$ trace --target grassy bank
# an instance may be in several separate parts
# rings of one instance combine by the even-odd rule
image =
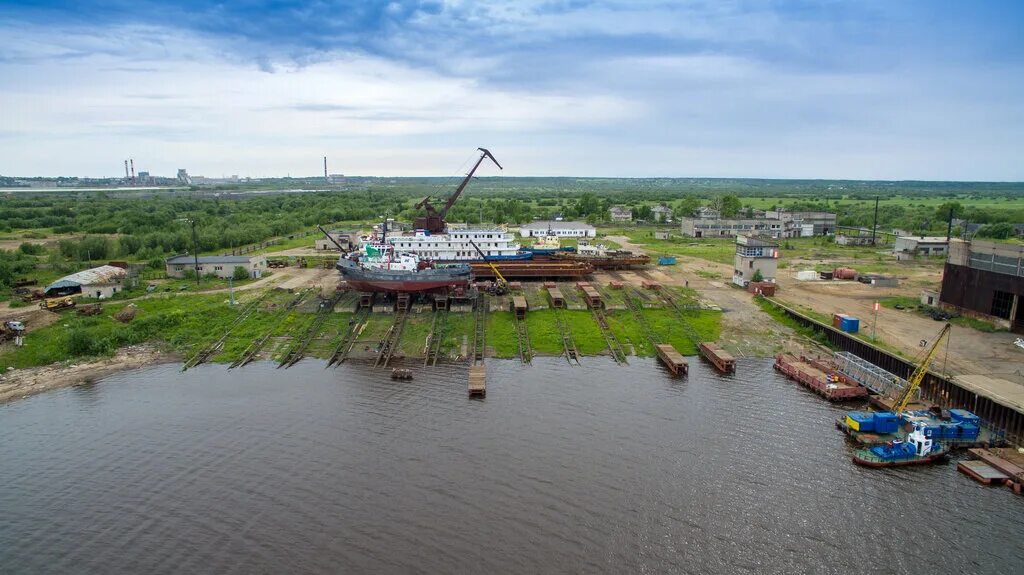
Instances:
[[[131,304],[105,303],[101,315],[82,317],[71,311],[64,312],[54,324],[29,331],[24,347],[5,346],[0,354],[0,369],[33,367],[65,361],[112,355],[120,347],[143,343],[158,343],[187,357],[220,338],[248,303],[259,299],[256,310],[234,327],[212,361],[229,362],[239,358],[254,340],[272,334],[263,350],[266,356],[280,357],[306,335],[315,318],[316,305],[304,305],[289,311],[284,307],[295,295],[281,291],[245,291],[240,305],[228,306],[226,295],[170,295],[139,300]],[[529,311],[526,322],[533,354],[560,355],[563,349],[556,313],[560,313],[572,332],[579,352],[583,355],[599,355],[608,352],[603,335],[590,311],[550,310]],[[672,310],[644,309],[643,313],[656,341],[671,343],[683,354],[696,354],[696,344],[689,337]],[[488,315],[487,341],[491,357],[513,358],[519,355],[514,318],[510,312],[496,312]],[[608,312],[610,327],[617,338],[637,355],[652,357],[654,353],[643,326],[627,311]],[[325,357],[340,341],[354,315],[346,309],[332,313],[318,329],[306,353],[311,357]],[[451,357],[460,356],[464,343],[472,340],[474,320],[472,313],[449,313],[443,335],[442,353]],[[420,357],[433,320],[433,313],[410,314],[399,343],[400,352],[409,357]],[[359,338],[359,345],[375,345],[384,337],[394,320],[393,314],[372,314]],[[716,340],[720,334],[720,312],[691,312],[687,321],[706,340]],[[135,305],[136,317],[128,323],[118,322],[113,316],[127,305]]]

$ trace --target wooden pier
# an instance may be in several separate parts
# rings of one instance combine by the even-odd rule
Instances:
[[[469,397],[477,396],[482,397],[486,395],[486,369],[484,365],[475,365],[470,367],[469,371],[468,390]]]
[[[659,358],[674,375],[679,375],[688,373],[688,362],[671,344],[658,344],[654,346]]]
[[[730,354],[716,344],[703,342],[698,345],[701,355],[713,364],[717,369],[723,373],[735,373],[735,358]]]

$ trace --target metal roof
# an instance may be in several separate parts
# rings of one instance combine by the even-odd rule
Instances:
[[[122,278],[127,277],[127,270],[118,267],[107,265],[103,265],[98,267],[78,272],[64,277],[57,280],[46,287],[45,291],[55,288],[70,287],[86,285],[108,284],[115,283]]]
[[[199,264],[249,264],[254,256],[199,256],[198,259]],[[171,257],[166,259],[166,264],[193,264],[195,261],[195,257],[191,255],[186,254]]]

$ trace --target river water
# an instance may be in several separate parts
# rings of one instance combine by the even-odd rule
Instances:
[[[1024,501],[1004,488],[983,488],[956,472],[954,465],[896,470],[858,469],[833,421],[842,411],[776,374],[767,360],[740,360],[736,377],[722,377],[692,357],[689,378],[673,379],[652,360],[635,359],[621,367],[605,359],[585,358],[583,367],[570,367],[561,359],[539,358],[529,367],[507,360],[490,362],[487,398],[468,400],[464,369],[418,370],[414,382],[394,383],[382,371],[350,364],[325,371],[322,362],[305,361],[286,371],[266,362],[235,370],[208,364],[182,374],[176,365],[157,366],[0,406],[0,573],[552,573],[1022,573],[1024,560]]]

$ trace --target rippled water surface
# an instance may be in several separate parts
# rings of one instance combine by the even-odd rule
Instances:
[[[1024,557],[1024,501],[1004,488],[981,487],[957,473],[954,465],[892,471],[856,468],[833,421],[841,411],[774,373],[768,360],[741,360],[736,377],[722,377],[692,358],[690,377],[675,381],[650,360],[632,360],[630,367],[590,358],[574,369],[559,359],[538,359],[529,368],[510,361],[490,362],[487,399],[468,400],[464,370],[449,368],[419,371],[412,382],[394,383],[381,371],[353,364],[326,371],[321,362],[307,361],[285,371],[260,363],[236,371],[208,364],[182,374],[174,364],[126,373],[89,386],[66,389],[0,407],[0,573],[388,572],[459,573],[607,572],[612,573],[1021,573]]]

